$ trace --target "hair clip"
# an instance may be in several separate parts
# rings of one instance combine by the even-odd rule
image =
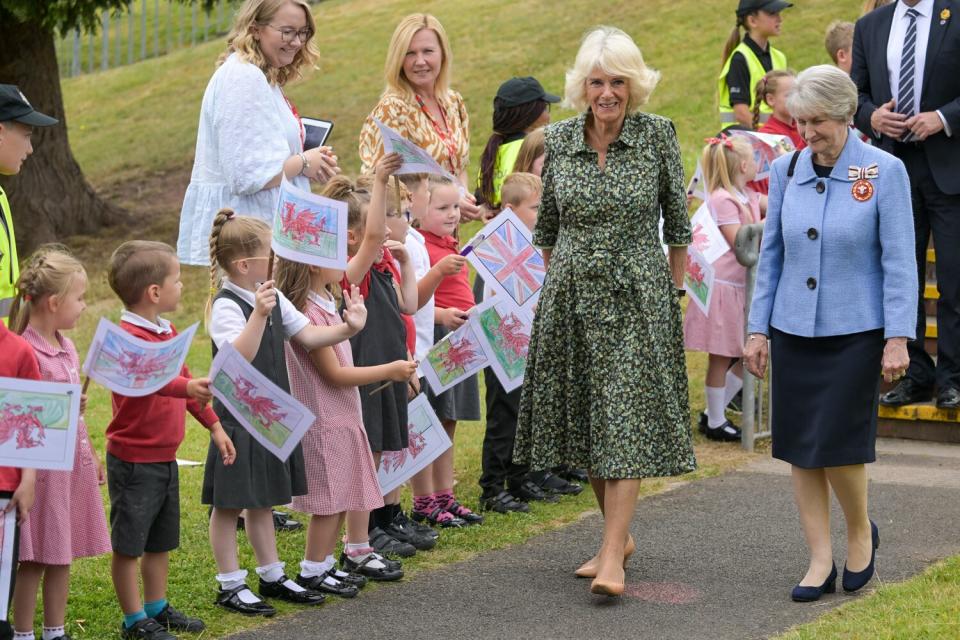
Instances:
[[[733,140],[728,136],[724,133],[721,133],[719,137],[714,137],[706,138],[705,142],[712,146],[717,144],[721,144],[727,148],[732,150],[734,147]]]
[[[32,300],[33,296],[30,294],[28,293],[23,295],[23,300],[27,302],[33,301]]]

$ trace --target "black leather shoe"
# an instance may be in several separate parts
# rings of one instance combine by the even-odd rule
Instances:
[[[259,591],[261,596],[279,599],[296,604],[309,605],[318,605],[323,603],[325,599],[324,594],[308,589],[302,591],[298,591],[288,587],[285,583],[289,578],[284,574],[280,579],[274,582],[269,582],[265,581],[261,578],[259,582]]]
[[[953,387],[949,387],[939,391],[936,403],[937,407],[943,409],[955,409],[960,408],[960,389]]]
[[[249,590],[248,585],[244,584],[229,590],[220,589],[215,604],[231,611],[245,615],[270,617],[276,614],[275,608],[262,600],[252,603],[246,603],[241,600],[238,594],[244,590]]]
[[[558,475],[571,482],[585,483],[589,481],[589,476],[586,469],[569,467]]]
[[[551,491],[557,494],[564,495],[577,495],[581,493],[583,488],[578,484],[569,482],[558,475],[547,472],[540,483],[541,487],[546,491]]]
[[[175,608],[168,604],[161,612],[153,617],[157,622],[169,630],[183,631],[197,633],[205,630],[205,624],[198,618],[189,617]]]
[[[420,523],[427,522],[434,527],[447,528],[463,528],[467,523],[462,519],[454,516],[440,507],[436,507],[428,514],[415,511],[412,511],[413,520]]]
[[[378,527],[369,532],[369,543],[374,550],[380,554],[405,558],[416,555],[416,548],[409,543],[400,541]]]
[[[933,397],[933,389],[920,386],[910,378],[906,378],[901,381],[891,390],[881,395],[879,403],[888,406],[899,406],[924,402],[931,400]]]
[[[481,499],[481,510],[494,512],[503,514],[513,512],[529,512],[529,505],[516,499],[513,495],[505,490],[494,496]]]
[[[799,584],[792,589],[791,597],[794,602],[811,602],[819,600],[824,593],[834,593],[836,590],[836,580],[838,573],[835,564],[829,575],[823,584],[818,586],[801,586]]]
[[[456,518],[460,518],[468,525],[480,525],[484,522],[484,518],[458,502],[455,500],[448,505],[446,510]]]
[[[171,634],[153,618],[145,618],[128,627],[121,623],[121,637],[125,639],[154,640],[178,640]]]
[[[360,589],[366,586],[367,582],[367,578],[359,574],[342,571],[335,568],[331,571],[331,575],[336,579],[347,584],[350,584]]]
[[[531,480],[525,479],[517,488],[510,488],[510,492],[517,498],[523,501],[540,501],[554,503],[559,501],[559,497],[552,492],[548,492]]]
[[[440,533],[435,529],[423,522],[419,522],[414,519],[409,519],[408,521],[413,530],[422,535],[431,537],[435,540],[440,537]],[[412,510],[410,515],[413,515]]]
[[[433,549],[436,545],[436,539],[430,536],[421,534],[414,529],[410,520],[404,512],[400,510],[391,522],[384,530],[388,535],[401,542],[407,543],[413,546],[416,550],[421,551]]]
[[[721,426],[714,428],[708,427],[706,431],[706,437],[711,440],[729,442],[741,440],[742,434],[741,429],[737,427],[728,420]]]
[[[378,554],[370,552],[354,558],[342,552],[340,559],[340,564],[343,571],[353,574],[357,574],[375,581],[393,581],[400,580],[404,574],[403,570],[399,568],[394,568],[387,564],[387,560]],[[378,567],[370,566],[374,560],[378,560],[382,566]]]
[[[706,435],[708,427],[708,417],[705,411],[700,413],[698,426],[698,430],[701,434]]]
[[[354,598],[359,592],[359,588],[354,585],[347,583],[336,578],[332,570],[318,576],[308,578],[301,575],[296,576],[295,582],[306,589],[326,594],[330,594],[345,598]]]

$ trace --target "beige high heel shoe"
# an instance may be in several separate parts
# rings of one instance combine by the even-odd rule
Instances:
[[[579,567],[575,572],[576,577],[581,578],[596,578],[597,572],[598,557],[595,556]],[[630,557],[634,554],[636,547],[634,539],[629,535],[624,551],[624,558],[623,565],[625,569]]]

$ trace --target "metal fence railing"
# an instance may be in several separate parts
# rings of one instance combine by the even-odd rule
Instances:
[[[766,380],[758,380],[744,368],[742,403],[742,447],[750,452],[754,450],[756,440],[770,436],[770,405],[772,398],[770,383],[772,376],[771,363],[768,359]],[[742,225],[736,236],[734,250],[738,262],[747,268],[745,288],[745,318],[749,318],[751,304],[756,281],[756,275],[760,244],[763,230],[763,223]]]

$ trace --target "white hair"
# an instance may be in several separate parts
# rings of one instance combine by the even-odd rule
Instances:
[[[584,111],[588,106],[586,95],[586,82],[591,73],[598,69],[609,75],[626,78],[630,96],[626,108],[628,113],[634,112],[646,102],[660,79],[660,73],[647,67],[640,51],[632,38],[626,33],[618,28],[607,26],[601,26],[593,29],[586,34],[582,42],[573,66],[566,74],[564,105],[579,111]]]
[[[831,65],[817,65],[806,69],[799,74],[793,87],[787,98],[787,107],[793,117],[808,119],[813,116],[824,116],[832,120],[849,123],[855,113],[858,105],[858,92],[855,84],[845,72]]]

